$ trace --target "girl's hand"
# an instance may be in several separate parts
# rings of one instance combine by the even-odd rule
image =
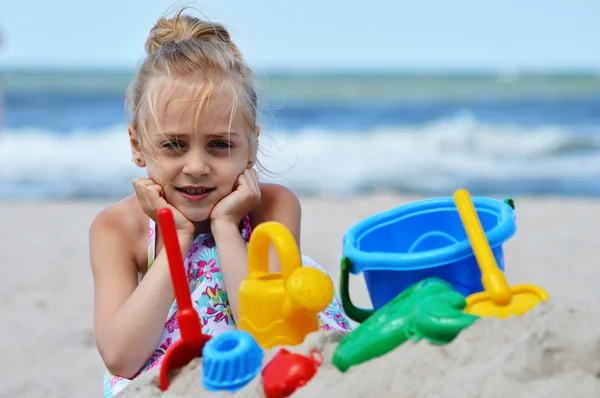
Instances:
[[[158,223],[157,213],[159,209],[166,207],[172,211],[177,231],[177,232],[193,236],[195,231],[195,225],[180,212],[166,201],[164,197],[164,191],[162,187],[151,179],[143,178],[135,178],[132,183],[138,199],[145,214],[149,216],[153,220]]]
[[[214,224],[223,222],[232,224],[236,226],[241,222],[242,218],[252,210],[260,203],[261,197],[261,193],[256,171],[252,168],[248,168],[238,177],[236,189],[231,193],[219,201],[210,214],[211,223]]]

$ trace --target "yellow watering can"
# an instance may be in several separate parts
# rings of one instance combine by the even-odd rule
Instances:
[[[306,335],[319,329],[318,313],[326,308],[332,300],[334,292],[333,282],[326,274],[315,268],[303,267],[299,250],[291,233],[283,224],[276,222],[265,222],[257,226],[252,233],[248,247],[248,258],[249,276],[240,284],[239,299],[238,329],[248,331],[263,348],[271,348],[278,345],[297,345],[302,343]],[[275,248],[280,261],[282,273],[269,273],[269,251],[271,242]]]

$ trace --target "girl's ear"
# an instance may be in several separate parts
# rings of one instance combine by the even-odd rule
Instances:
[[[146,165],[141,147],[141,146],[137,132],[134,126],[129,125],[128,130],[132,152],[132,159],[135,164],[140,167],[145,167]]]

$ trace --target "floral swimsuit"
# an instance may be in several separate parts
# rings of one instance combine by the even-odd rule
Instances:
[[[220,269],[215,242],[211,233],[200,235],[195,239],[184,261],[193,304],[198,314],[203,334],[215,335],[236,329]],[[178,303],[174,300],[169,311],[159,342],[154,352],[135,377],[141,373],[160,365],[168,348],[181,337],[176,317]],[[323,311],[318,314],[320,328],[325,330],[336,329],[347,331],[351,330],[351,322],[343,310],[339,297],[336,293],[330,305]],[[132,380],[113,375],[106,371],[104,378],[104,398],[111,398],[124,389]],[[155,257],[156,227],[154,221],[150,220],[148,244],[148,270],[152,265]],[[242,238],[248,243],[252,230],[249,217],[243,219]],[[316,268],[327,274],[326,270],[307,256],[302,255],[302,265]]]

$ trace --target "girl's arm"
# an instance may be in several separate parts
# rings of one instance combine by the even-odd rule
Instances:
[[[107,368],[112,374],[131,379],[142,367],[152,354],[160,338],[168,312],[174,299],[174,295],[165,249],[161,250],[150,269],[138,287],[138,270],[133,258],[132,249],[136,245],[126,224],[126,217],[115,209],[101,212],[92,223],[90,230],[90,256],[94,282],[95,295],[94,302],[94,324],[96,343],[100,354]],[[180,245],[184,258],[193,240],[193,236],[179,236]]]
[[[238,308],[239,286],[248,274],[247,255],[247,247],[240,233],[237,225],[225,221],[211,223],[211,230],[216,244],[221,272],[222,273],[229,303],[234,320],[238,319]]]
[[[248,274],[248,260],[246,244],[241,236],[237,225],[227,222],[212,222],[211,227],[219,255],[219,261],[225,284],[230,305],[234,319],[237,319],[238,313],[239,286]],[[300,239],[300,204],[296,195],[286,188],[279,185],[261,185],[261,200],[260,204],[251,216],[254,226],[266,221],[278,221],[287,227],[293,235],[298,246]],[[273,272],[280,272],[279,260],[275,248],[271,246],[269,257],[269,269]]]

